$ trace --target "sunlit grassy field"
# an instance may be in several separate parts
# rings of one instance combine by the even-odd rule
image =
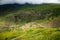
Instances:
[[[57,31],[57,28],[31,28],[27,30],[22,30],[22,29],[14,31],[15,30],[12,31],[8,31],[10,30],[6,31],[0,32],[0,40],[60,40],[60,27]]]

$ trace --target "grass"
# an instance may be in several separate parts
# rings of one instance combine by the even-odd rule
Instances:
[[[2,32],[0,33],[0,40],[10,40],[16,38],[16,40],[60,40],[60,31],[57,31],[57,29],[56,28],[30,28],[31,29],[25,30],[24,32],[23,30],[17,30],[15,33],[14,31],[5,31],[5,32]],[[20,38],[19,36],[21,36]],[[59,30],[60,30],[60,29]],[[16,37],[17,37],[17,38]]]
[[[20,38],[18,38],[16,40],[60,40],[60,34],[59,34],[60,32],[56,31],[56,29],[55,28],[44,28],[42,29],[42,28],[38,28],[38,29],[30,29],[29,31],[26,31],[27,33],[23,37]],[[59,36],[58,36],[59,35]]]
[[[11,38],[14,33],[12,32],[7,31],[5,32],[0,33],[0,40],[5,40],[6,38],[10,39],[10,36]]]
[[[33,23],[32,25],[37,25],[37,27],[35,29],[34,26],[33,27],[31,27],[30,28],[26,30],[26,29],[21,29],[21,28],[19,28],[17,29],[16,24],[14,28],[12,28],[12,30],[8,30],[8,29],[4,31],[2,31],[0,32],[0,40],[12,40],[12,39],[15,39],[15,40],[60,40],[60,27],[58,31],[57,28],[40,28],[40,27],[39,28],[37,24],[43,23],[42,22],[45,23],[45,22],[49,22],[49,20],[45,20],[45,22],[43,20],[37,20],[35,21],[36,22],[36,24]],[[20,24],[23,24],[23,26],[26,26],[24,25],[24,22]],[[29,24],[27,26],[28,27]],[[18,23],[19,24],[19,23]],[[26,23],[27,24],[27,23]],[[31,24],[31,23],[30,23]],[[20,27],[20,26],[19,26]],[[37,27],[38,27],[38,28]],[[16,38],[16,39],[15,38]]]

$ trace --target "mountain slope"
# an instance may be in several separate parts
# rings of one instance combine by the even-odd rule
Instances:
[[[36,5],[38,4],[32,5],[34,4],[29,4],[25,3],[27,4],[14,4],[0,5],[0,40],[60,40],[60,4],[40,4]]]
[[[23,26],[25,23],[34,22],[37,20],[39,20],[40,21],[39,25],[41,23],[41,20],[44,21],[47,23],[44,24],[44,22],[42,22],[43,24],[44,25],[48,23],[46,21],[48,21],[49,24],[50,22],[53,23],[53,25],[55,24],[53,22],[55,21],[52,21],[56,18],[57,20],[57,18],[60,18],[60,4],[42,4],[38,5],[26,4],[20,5],[22,4],[8,4],[6,5],[0,5],[0,9],[1,7],[0,12],[0,19],[1,23],[0,21],[0,26],[4,28],[5,27],[10,27],[14,25],[20,25],[21,27],[21,23]],[[60,19],[58,19],[59,21]],[[60,23],[59,22],[59,24],[60,24]],[[51,25],[50,24],[50,26],[51,26]],[[48,27],[48,26],[47,25],[47,27]],[[60,26],[59,25],[59,27],[60,27]]]

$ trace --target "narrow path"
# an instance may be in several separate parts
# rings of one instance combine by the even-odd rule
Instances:
[[[16,40],[18,38],[25,36],[25,34],[20,36],[19,36],[12,39],[10,40]]]

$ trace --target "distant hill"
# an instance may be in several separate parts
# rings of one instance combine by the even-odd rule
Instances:
[[[7,25],[11,23],[12,24],[12,23],[16,23],[19,24],[20,22],[21,24],[25,22],[25,23],[33,22],[37,20],[39,20],[39,21],[42,20],[42,21],[45,21],[45,20],[49,21],[49,23],[51,22],[52,23],[52,21],[60,17],[60,4],[35,4],[33,5],[33,4],[28,4],[27,2],[26,4],[6,4],[6,5],[0,5],[0,21],[2,22],[1,20],[5,21],[3,22],[3,24],[6,24],[4,22],[7,22]],[[60,22],[60,21],[59,21]],[[47,24],[47,23],[46,24]],[[60,23],[59,24],[60,24]]]

